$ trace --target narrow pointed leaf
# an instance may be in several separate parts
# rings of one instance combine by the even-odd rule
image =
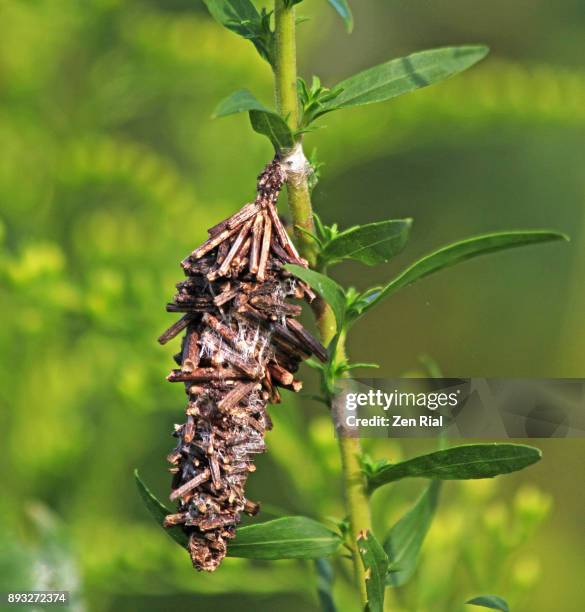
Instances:
[[[442,269],[481,255],[492,253],[503,250],[532,244],[562,240],[568,240],[566,235],[551,231],[526,231],[502,232],[482,235],[461,241],[442,248],[424,257],[413,264],[397,277],[378,290],[369,294],[367,301],[361,308],[358,314],[361,315],[379,302],[399,289],[409,285],[418,280]]]
[[[239,528],[235,539],[228,544],[228,556],[270,560],[279,559],[318,559],[336,554],[341,544],[341,537],[324,525],[312,519],[304,517],[284,517],[270,521]]]
[[[388,261],[402,250],[407,243],[412,223],[411,219],[384,221],[350,228],[340,233],[323,248],[319,255],[327,265],[347,259],[355,260],[370,266]]]
[[[328,0],[329,3],[336,11],[342,18],[345,24],[347,31],[351,32],[353,28],[353,16],[347,0]]]
[[[367,532],[359,537],[357,541],[358,550],[364,566],[366,570],[366,587],[368,599],[367,612],[383,612],[384,606],[385,583],[389,565],[388,558],[383,548],[379,542],[371,532]]]
[[[344,367],[347,371],[359,368],[373,368],[377,369],[380,368],[380,365],[376,363],[362,362],[359,362],[355,363],[351,363]]]
[[[315,565],[317,576],[317,590],[322,612],[336,612],[337,609],[334,602],[333,595],[333,591],[334,571],[331,562],[327,559],[318,559],[315,561]]]
[[[438,501],[441,482],[437,480],[430,483],[413,507],[392,527],[385,540],[383,547],[390,561],[390,571],[386,580],[388,586],[397,587],[406,584],[412,576],[416,568],[419,556],[424,540],[433,520]]]
[[[300,232],[308,238],[315,242],[319,247],[320,248],[322,248],[322,243],[318,236],[314,234],[313,234],[304,228],[298,225],[295,225],[295,229]]]
[[[229,115],[254,110],[266,112],[273,112],[266,108],[248,89],[241,89],[236,91],[219,103],[212,114],[214,118],[224,117]]]
[[[509,612],[509,607],[506,601],[502,598],[498,596],[492,595],[482,595],[474,598],[467,601],[466,604],[478,606],[495,610],[498,610],[502,612]]]
[[[188,539],[186,535],[179,526],[166,529],[163,525],[164,518],[172,512],[164,506],[152,493],[140,477],[137,468],[134,472],[135,480],[141,497],[149,512],[159,526],[175,541],[184,548],[187,548]]]
[[[337,325],[339,330],[343,324],[345,316],[345,308],[346,302],[344,289],[332,279],[324,275],[309,269],[293,264],[288,264],[283,267],[295,276],[309,284],[331,307],[335,315]]]
[[[252,42],[261,56],[270,63],[272,63],[272,34],[263,29],[262,17],[251,0],[203,0],[213,18],[227,29]]]
[[[417,477],[450,480],[483,479],[520,470],[540,460],[542,451],[534,447],[523,445],[503,443],[505,444],[472,444],[453,447],[417,457],[403,462],[381,466],[373,473],[368,476],[368,487],[371,492],[381,486],[408,477]]]
[[[266,111],[250,110],[249,114],[252,127],[255,131],[268,137],[277,151],[286,151],[291,149],[294,145],[294,139],[291,131],[286,122],[277,114],[270,111]]]
[[[228,556],[262,559],[281,559],[288,558],[317,559],[335,554],[342,542],[340,536],[321,523],[305,517],[282,517],[282,518],[236,529],[237,537],[228,545]],[[187,548],[188,538],[180,527],[163,528],[164,517],[172,512],[155,497],[139,476],[138,470],[135,470],[134,475],[139,492],[149,512],[159,526],[183,548]]]
[[[462,46],[433,49],[415,53],[405,57],[394,59],[366,70],[344,80],[334,87],[342,90],[336,97],[324,105],[324,112],[387,100],[395,97],[438,82],[469,68],[487,55],[488,49],[484,46]]]
[[[244,89],[235,92],[220,102],[212,114],[215,118],[248,111],[252,127],[255,131],[268,137],[277,151],[285,151],[293,147],[294,139],[291,131],[284,119],[275,112],[267,108],[248,90]]]
[[[250,0],[203,0],[207,8],[214,19],[227,28],[246,37],[254,33],[250,30],[250,24],[254,23],[259,17],[258,11]]]

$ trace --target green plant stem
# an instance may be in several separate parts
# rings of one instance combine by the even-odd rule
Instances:
[[[275,88],[277,109],[285,119],[292,130],[296,130],[299,122],[299,111],[297,97],[296,35],[295,12],[294,7],[287,8],[285,0],[275,0],[275,64]]]
[[[362,452],[360,438],[345,437],[339,433],[338,442],[341,456],[342,472],[347,512],[349,518],[353,564],[356,581],[359,589],[363,608],[365,609],[367,602],[367,594],[365,582],[365,569],[357,549],[357,539],[362,531],[371,529],[370,501],[366,489],[366,480],[361,467],[359,459]],[[335,318],[330,308],[318,322],[321,335],[325,338],[327,343],[331,340],[332,336],[328,337],[331,327],[335,330]],[[346,359],[346,335],[344,330],[338,340],[335,358],[338,362]],[[332,412],[335,407],[331,406]]]
[[[355,575],[360,594],[363,609],[367,603],[366,580],[365,570],[357,549],[357,540],[360,532],[371,529],[371,521],[369,500],[365,492],[365,485],[362,470],[358,459],[361,453],[361,446],[359,438],[338,437],[341,458],[347,510],[350,522],[350,530],[352,542],[352,555]]]
[[[367,603],[367,595],[365,585],[365,570],[357,550],[357,539],[361,530],[371,529],[369,501],[365,489],[365,480],[359,461],[361,447],[359,439],[339,436],[339,443],[347,510],[349,516],[355,576],[363,608]],[[287,8],[285,0],[275,0],[275,29],[276,39],[275,60],[275,88],[277,107],[281,115],[286,119],[293,130],[298,129],[299,113],[296,85],[297,77],[295,27],[295,11],[293,6]],[[312,207],[306,171],[290,172],[287,186],[288,202],[295,228],[299,226],[314,234],[314,227]],[[333,312],[329,306],[322,301],[318,301],[314,309],[323,343],[328,344],[335,334],[336,324]],[[314,242],[303,233],[295,229],[296,238],[300,253],[313,268],[316,263],[316,247]],[[337,349],[338,357],[345,356],[345,338],[340,338]],[[296,153],[302,155],[302,144],[299,139]]]
[[[299,109],[297,91],[296,38],[295,8],[286,6],[285,0],[275,0],[275,83],[276,105],[279,112],[294,132],[298,129],[299,121]],[[289,179],[287,183],[288,200],[294,223],[295,238],[301,252],[312,267],[316,264],[316,245],[308,236],[298,229],[299,226],[311,234],[315,232],[310,194],[305,167],[289,172]],[[302,143],[299,136],[296,150],[303,160]],[[285,155],[289,152],[280,152]]]

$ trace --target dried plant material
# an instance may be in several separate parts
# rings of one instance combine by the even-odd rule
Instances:
[[[176,284],[177,292],[167,310],[186,314],[158,338],[162,345],[186,329],[181,351],[176,357],[179,366],[166,377],[171,382],[184,382],[188,400],[186,423],[176,427],[177,446],[168,457],[173,475],[171,500],[178,502],[177,513],[167,516],[166,527],[180,525],[189,538],[188,547],[195,569],[214,572],[226,554],[228,541],[235,536],[241,513],[256,514],[260,505],[246,499],[244,489],[248,474],[254,471],[253,455],[265,451],[264,433],[273,426],[266,410],[267,402],[278,403],[280,398],[277,385],[297,392],[303,384],[293,376],[302,360],[312,355],[322,360],[327,357],[324,347],[294,319],[301,314],[301,307],[286,302],[291,298],[314,299],[313,291],[282,269],[283,264],[308,265],[299,256],[278,216],[275,205],[287,174],[276,158],[265,169],[258,179],[256,200],[209,230],[209,238],[181,263],[187,279]]]

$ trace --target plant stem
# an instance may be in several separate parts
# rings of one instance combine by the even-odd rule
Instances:
[[[296,130],[299,123],[299,112],[297,96],[296,35],[295,12],[294,7],[287,8],[285,0],[275,0],[275,64],[275,89],[277,108],[280,114],[285,118],[292,130]]]
[[[359,438],[342,437],[338,437],[341,458],[347,510],[350,521],[350,530],[352,542],[352,552],[354,571],[361,598],[362,608],[365,608],[367,603],[366,580],[365,570],[357,548],[357,540],[361,531],[371,530],[371,521],[369,501],[365,491],[365,483],[359,460],[361,452],[361,446]]]
[[[292,130],[297,131],[299,124],[299,110],[296,84],[297,78],[296,57],[295,6],[287,6],[285,0],[275,0],[275,85],[276,101],[279,112],[288,122]],[[359,439],[339,436],[339,443],[347,510],[349,516],[354,567],[356,582],[360,592],[362,608],[367,605],[367,595],[365,585],[365,571],[357,550],[357,539],[360,531],[371,529],[371,523],[369,501],[365,489],[365,480],[359,461],[361,447]],[[298,164],[299,157],[306,162],[300,139],[293,154],[297,161],[292,171],[288,170],[288,180],[287,184],[288,202],[295,228],[295,235],[301,255],[308,260],[311,267],[315,266],[317,253],[315,243],[296,227],[300,227],[314,234],[314,226],[311,199],[308,185],[306,167]],[[332,309],[324,302],[319,300],[314,309],[323,342],[327,345],[336,333],[336,322]],[[345,357],[345,337],[341,337],[337,349],[338,357]]]
[[[343,481],[347,513],[349,518],[353,562],[356,581],[360,594],[362,606],[365,610],[367,602],[366,580],[365,569],[357,549],[357,539],[362,531],[371,529],[370,501],[366,491],[366,480],[361,467],[359,459],[362,451],[359,438],[343,436],[342,427],[338,431],[338,441],[341,458]],[[335,330],[335,318],[330,307],[321,319],[317,319],[321,334],[324,338],[332,325]],[[337,345],[335,359],[339,361],[346,359],[346,351],[345,347],[346,337],[345,331],[340,334]],[[331,341],[330,336],[325,342]],[[332,414],[335,407],[331,406]]]
[[[275,0],[275,86],[276,104],[278,111],[294,132],[299,128],[299,109],[297,91],[296,38],[295,6],[287,7],[285,0]],[[300,138],[296,148],[296,161],[295,168],[288,172],[287,190],[289,206],[292,214],[296,241],[302,254],[313,268],[316,262],[316,245],[309,237],[297,228],[298,226],[311,233],[315,231],[310,195],[307,178],[306,160],[303,153]]]

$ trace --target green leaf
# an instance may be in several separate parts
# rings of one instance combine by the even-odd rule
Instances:
[[[322,222],[319,216],[316,212],[313,212],[313,217],[315,225],[315,230],[318,238],[322,241],[328,239],[328,234],[325,226]],[[315,150],[312,152],[315,153]]]
[[[317,587],[318,595],[321,606],[321,610],[324,612],[336,612],[336,608],[333,597],[333,591],[334,571],[329,559],[318,559],[315,561],[315,565],[317,576]]]
[[[373,460],[371,456],[367,453],[363,453],[357,457],[361,468],[365,475],[367,479],[375,473],[381,468],[389,464],[389,462],[385,459]]]
[[[458,480],[491,478],[501,474],[509,473],[520,470],[540,460],[542,451],[534,447],[507,443],[501,444],[472,444],[458,446],[419,456],[403,462],[383,466],[368,476],[368,489],[372,491],[381,486],[408,477],[417,477],[447,480]]]
[[[442,269],[481,255],[531,244],[563,240],[568,240],[566,235],[551,231],[527,231],[520,231],[502,232],[482,235],[461,241],[442,248],[424,257],[416,262],[382,288],[368,293],[367,298],[363,303],[356,314],[361,315],[383,299],[398,290],[422,278]]]
[[[304,359],[303,363],[312,369],[323,370],[325,366],[326,365],[312,358],[309,358],[305,360]]]
[[[294,145],[294,138],[290,129],[285,121],[277,113],[263,111],[251,110],[249,113],[252,127],[255,131],[268,137],[277,151],[286,151],[292,149]]]
[[[368,599],[368,612],[383,612],[384,606],[385,582],[389,565],[389,560],[383,548],[379,542],[371,532],[368,531],[364,534],[360,535],[357,540],[358,550],[367,573],[366,582],[366,587]]]
[[[380,365],[376,363],[368,362],[358,362],[354,363],[348,363],[344,365],[345,372],[346,371],[348,371],[359,368],[370,368],[379,369]]]
[[[370,266],[388,261],[403,249],[408,239],[413,219],[403,219],[401,220],[390,220],[353,227],[341,232],[329,242],[319,254],[326,266],[347,259],[352,259]]]
[[[213,18],[228,29],[232,30],[245,37],[254,33],[249,29],[244,29],[259,18],[259,14],[253,3],[249,0],[203,0]]]
[[[295,229],[303,234],[308,238],[315,242],[317,246],[321,249],[323,246],[321,241],[316,234],[314,234],[302,227],[298,225],[295,225]]]
[[[317,559],[335,554],[342,542],[341,537],[321,523],[307,517],[284,517],[270,521],[238,528],[236,538],[228,545],[228,556],[261,559],[283,559],[288,558]],[[187,549],[188,539],[181,527],[163,528],[164,517],[172,513],[152,493],[141,479],[137,469],[134,474],[139,492],[148,510],[156,523],[182,547]]]
[[[212,117],[217,118],[227,116],[233,114],[255,110],[266,112],[274,112],[267,108],[247,89],[240,89],[233,93],[218,104],[213,112]]]
[[[335,554],[342,542],[341,537],[322,524],[310,518],[293,516],[295,517],[285,517],[262,523],[239,528],[235,539],[230,541],[228,548],[228,556],[269,560],[282,559],[317,559]]]
[[[264,10],[260,14],[250,0],[203,0],[213,18],[229,30],[252,42],[261,56],[271,64],[273,64],[273,54],[274,34],[270,29],[270,15]]]
[[[351,10],[346,0],[328,0],[329,3],[336,11],[342,18],[345,24],[347,31],[351,32],[353,28],[353,18]]]
[[[291,131],[286,122],[275,112],[267,108],[259,101],[255,97],[250,91],[243,89],[235,92],[220,102],[213,113],[213,117],[221,117],[242,112],[249,112],[250,119],[252,126],[255,131],[268,137],[277,151],[285,151],[293,147],[294,143],[294,139]]]
[[[501,611],[502,612],[509,612],[509,607],[506,601],[502,598],[498,596],[492,595],[484,595],[473,598],[467,601],[466,604],[478,606]]]
[[[436,510],[441,485],[440,481],[435,480],[430,483],[416,503],[391,529],[387,536],[383,546],[391,564],[389,573],[386,580],[388,586],[398,587],[407,583],[415,571],[419,555],[423,542],[430,527]]]
[[[318,292],[321,296],[330,306],[334,312],[337,323],[338,331],[343,326],[345,317],[345,308],[346,302],[344,289],[332,279],[324,275],[309,269],[293,264],[286,264],[284,268],[303,281],[309,284],[314,290]]]
[[[145,505],[157,524],[173,539],[184,548],[187,548],[188,539],[186,535],[180,527],[165,528],[163,525],[164,518],[171,513],[152,493],[140,477],[137,468],[134,473],[136,483],[141,497]]]
[[[486,56],[488,49],[484,46],[462,46],[441,48],[414,53],[406,57],[398,58],[368,69],[340,82],[336,87],[342,90],[335,98],[325,105],[324,112],[387,100],[443,80],[472,66]]]
[[[314,75],[310,87],[305,80],[300,77],[297,80],[297,90],[301,114],[301,119],[299,123],[299,132],[305,132],[309,131],[309,127],[313,121],[326,112],[324,107],[337,97],[341,90],[337,88],[331,89],[321,86],[320,79]]]

